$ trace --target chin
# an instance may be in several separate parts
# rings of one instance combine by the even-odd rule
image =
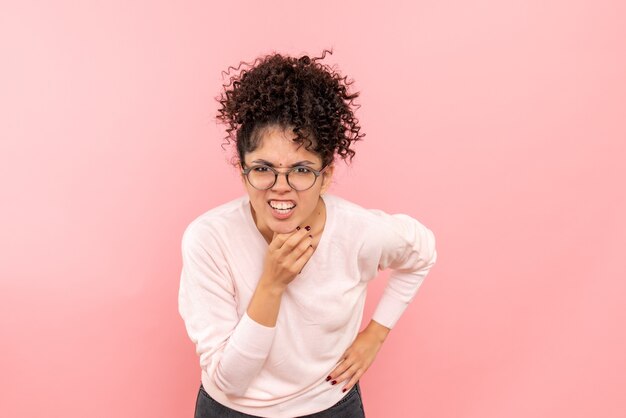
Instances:
[[[289,233],[294,231],[298,225],[297,221],[292,220],[281,222],[277,222],[273,220],[272,222],[268,224],[269,229],[279,234],[284,234]]]

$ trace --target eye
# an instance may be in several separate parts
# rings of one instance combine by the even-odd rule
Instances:
[[[262,173],[270,171],[270,168],[267,166],[262,165],[258,166],[254,166],[251,170],[257,172]]]
[[[298,174],[307,174],[313,172],[308,168],[303,166],[299,166],[294,168],[293,171]]]

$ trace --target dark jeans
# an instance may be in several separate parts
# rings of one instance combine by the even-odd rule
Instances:
[[[326,410],[295,418],[365,418],[359,383],[358,381],[345,396],[334,405]],[[236,411],[225,406],[219,403],[209,395],[201,384],[199,390],[196,402],[194,418],[260,418],[256,416]]]

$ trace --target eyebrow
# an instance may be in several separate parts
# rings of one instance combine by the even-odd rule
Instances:
[[[308,160],[305,160],[294,163],[289,167],[293,167],[305,165],[314,165],[315,163]],[[257,159],[252,162],[254,165],[254,163],[263,164],[271,167],[275,167],[274,164],[268,161],[261,159]]]

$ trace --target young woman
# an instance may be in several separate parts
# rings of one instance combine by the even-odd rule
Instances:
[[[354,156],[353,143],[363,137],[351,106],[358,93],[348,94],[345,79],[317,61],[324,58],[326,50],[321,58],[296,58],[275,53],[256,60],[255,65],[233,77],[220,99],[219,120],[229,124],[227,140],[236,143],[236,163],[247,194],[203,213],[190,223],[182,236],[182,266],[178,308],[200,360],[201,378],[194,418],[221,417],[319,417],[348,418],[365,416],[359,381],[374,360],[387,335],[412,300],[437,258],[434,234],[413,217],[366,208],[329,193],[336,156],[345,160]],[[386,268],[393,269],[386,287],[368,326],[359,333],[368,282]]]

